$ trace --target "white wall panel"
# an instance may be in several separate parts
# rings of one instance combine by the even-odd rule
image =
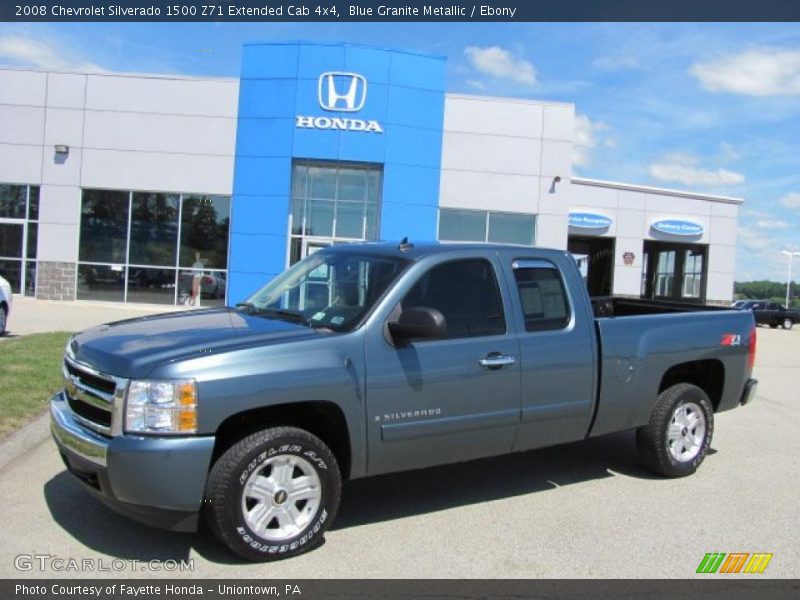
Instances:
[[[708,267],[709,272],[733,274],[735,271],[736,249],[735,245],[721,245],[713,244],[709,246],[708,259],[709,262]]]
[[[559,176],[563,179],[571,178],[572,170],[572,156],[573,146],[572,142],[552,140],[544,139],[542,143],[541,176]]]
[[[222,194],[228,195],[232,194],[233,157],[222,157],[202,155],[194,156],[186,155],[86,149],[83,155],[84,160],[82,182],[84,187]]]
[[[649,193],[646,196],[646,210],[654,212],[668,212],[677,215],[711,215],[711,207],[712,203],[706,200],[702,200],[669,195],[660,195]]]
[[[543,105],[534,103],[475,97],[468,98],[457,96],[445,95],[444,127],[445,131],[467,132],[522,137],[540,138],[542,134]]]
[[[65,144],[73,148],[82,146],[84,111],[78,109],[60,108],[53,108],[47,107],[45,114],[45,136],[44,134],[45,146],[49,146],[49,151],[53,153],[55,144]]]
[[[440,205],[447,207],[470,208],[486,210],[499,210],[534,213],[538,211],[539,178],[532,176],[495,174],[491,173],[479,173],[464,171],[445,170],[441,171]]]
[[[623,265],[615,267],[613,278],[613,285],[612,294],[617,295],[634,296],[639,297],[641,290],[641,267],[637,267],[633,266],[629,267]]]
[[[29,144],[38,145],[42,144],[44,133],[44,108],[31,106],[7,105],[0,104],[0,143],[19,144]]]
[[[714,217],[712,216],[710,220],[710,233],[709,240],[711,244],[719,244],[732,245],[736,243],[737,229],[737,219],[730,217]]]
[[[77,147],[71,147],[68,155],[65,159],[62,155],[55,155],[51,148],[45,146],[43,154],[42,182],[46,184],[79,186],[81,181],[81,167],[82,149]]]
[[[40,192],[40,204],[39,219],[40,223],[78,224],[80,217],[81,189],[76,186],[66,186],[42,185]]]
[[[86,109],[175,114],[219,116],[235,117],[238,109],[238,81],[230,80],[203,80],[131,77],[109,75],[89,75],[87,84]]]
[[[41,72],[6,69],[0,69],[0,104],[14,104],[32,106],[41,106],[45,105],[46,89],[46,74]]]
[[[732,301],[734,277],[732,273],[723,273],[709,272],[707,282],[706,296],[709,301],[722,301],[727,302]]]
[[[562,249],[566,249],[567,239],[568,219],[566,215],[541,214],[537,217],[536,230],[536,245],[540,247]]]
[[[555,105],[548,104],[544,106],[544,119],[543,138],[567,141],[574,141],[575,106],[571,104]]]
[[[540,164],[541,140],[498,136],[445,132],[443,137],[442,168],[448,169],[529,175],[538,175]]]
[[[83,74],[49,73],[47,79],[47,104],[49,107],[66,108],[75,108],[82,109],[84,106],[87,75]]]
[[[41,180],[42,158],[42,146],[12,145],[0,143],[0,182],[38,184]]]
[[[84,141],[86,148],[134,150],[200,154],[234,155],[236,130],[236,120],[231,118],[193,117],[172,115],[119,112],[87,111]]]
[[[76,262],[78,258],[78,224],[40,223],[38,234],[38,249],[37,258],[42,261]]]

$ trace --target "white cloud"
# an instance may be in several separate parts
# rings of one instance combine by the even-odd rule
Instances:
[[[516,57],[506,50],[498,46],[483,47],[469,46],[463,50],[471,65],[479,72],[500,79],[507,79],[530,87],[537,83],[537,75],[533,64],[522,58]]]
[[[742,158],[742,154],[736,147],[729,143],[725,142],[720,142],[720,148],[723,160],[727,162],[734,162],[739,160]]]
[[[800,95],[800,50],[789,50],[770,48],[764,48],[721,57],[704,63],[695,63],[689,68],[689,73],[699,80],[704,89],[713,92],[729,92],[752,96]]]
[[[581,114],[576,114],[575,119],[574,134],[573,157],[573,164],[579,167],[589,165],[591,152],[600,145],[608,148],[612,148],[616,146],[615,141],[606,134],[611,129],[604,121],[592,121],[588,116]]]
[[[761,219],[757,221],[756,226],[760,229],[769,230],[782,229],[786,229],[789,227],[789,223],[787,221],[779,219]]]
[[[648,165],[648,171],[650,176],[659,181],[670,182],[678,182],[688,186],[720,186],[744,184],[745,178],[743,174],[730,170],[719,168],[715,170],[704,169],[677,161],[665,161]]]
[[[0,60],[10,64],[22,66],[30,66],[44,69],[90,71],[102,71],[103,69],[95,64],[83,61],[72,55],[66,50],[55,47],[52,43],[21,35],[6,35],[0,37]]]
[[[783,207],[791,209],[800,209],[800,193],[795,192],[791,192],[786,194],[778,200]]]
[[[769,247],[770,241],[766,234],[759,233],[747,228],[741,227],[738,230],[739,244],[749,251],[756,252],[762,251]]]

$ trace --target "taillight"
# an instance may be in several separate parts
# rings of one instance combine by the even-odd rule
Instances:
[[[752,370],[754,366],[756,355],[757,335],[757,331],[754,325],[748,340],[748,348],[747,365],[749,370]]]

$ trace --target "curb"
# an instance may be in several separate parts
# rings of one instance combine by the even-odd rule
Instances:
[[[49,410],[44,413],[20,429],[12,433],[0,442],[0,472],[13,463],[20,457],[48,439],[50,431],[49,420]]]

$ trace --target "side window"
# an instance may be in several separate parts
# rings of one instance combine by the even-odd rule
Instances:
[[[532,332],[564,329],[568,325],[570,318],[570,309],[566,294],[560,274],[556,268],[543,261],[535,261],[529,266],[522,261],[514,264],[514,272],[519,292],[525,323],[526,331]]]
[[[413,307],[426,307],[438,309],[445,316],[447,331],[447,338],[457,338],[501,334],[505,333],[505,321],[501,296],[493,267],[489,261],[482,259],[467,259],[449,262],[433,267],[411,289],[401,303],[403,310]]]

